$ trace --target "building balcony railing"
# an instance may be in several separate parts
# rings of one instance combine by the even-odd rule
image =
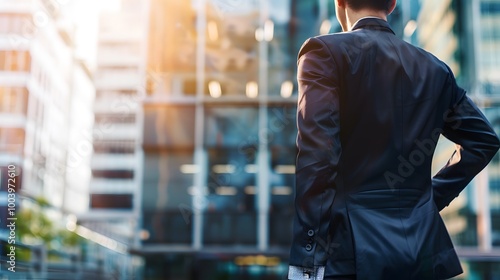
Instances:
[[[0,85],[4,86],[13,87],[26,87],[30,74],[29,72],[17,71],[0,71]]]
[[[110,70],[108,71],[99,71],[95,76],[95,87],[100,90],[109,90],[132,89],[136,89],[141,86],[143,83],[141,75],[136,71],[126,71],[118,70],[114,71]]]
[[[8,127],[23,128],[23,129],[26,127],[27,123],[27,116],[21,113],[17,114],[5,113],[0,112],[0,123],[0,127],[4,127],[4,124],[8,124]]]
[[[91,166],[95,169],[134,169],[137,165],[138,157],[134,154],[93,154]]]
[[[128,193],[133,193],[137,187],[137,183],[132,179],[113,179],[97,178],[93,178],[91,181],[89,191],[92,193],[109,193],[113,194]]]
[[[103,12],[100,14],[99,25],[99,30],[103,33],[110,34],[119,32],[125,34],[141,34],[141,25],[136,23],[140,22],[140,20],[138,17],[137,11],[129,12],[122,11],[118,13],[116,12]]]
[[[136,42],[142,40],[143,35],[141,35],[140,30],[134,32],[132,29],[130,33],[124,32],[114,32],[118,30],[111,30],[113,31],[105,32],[101,32],[98,37],[98,41],[102,43],[103,42],[112,42],[131,43]],[[122,28],[122,30],[129,30],[126,28]]]
[[[45,246],[28,245],[22,244],[17,241],[14,247],[16,256],[13,263],[13,272],[7,269],[12,266],[8,262],[12,260],[7,255],[9,252],[2,251],[0,258],[2,265],[0,272],[0,279],[109,279],[110,273],[106,270],[104,261],[101,259],[86,259],[82,254],[70,253],[53,250],[47,250]],[[3,248],[11,248],[7,241],[2,239],[0,243]],[[24,260],[21,256],[26,256]]]
[[[140,107],[138,103],[134,102],[135,99],[132,97],[124,97],[120,99],[116,98],[110,98],[104,97],[106,98],[100,98],[95,101],[94,106],[94,112],[97,113],[121,114],[135,114]]]
[[[124,51],[116,50],[111,48],[106,50],[99,50],[97,58],[97,63],[98,67],[102,67],[111,66],[115,67],[120,66],[135,66],[140,64],[142,60],[139,53],[135,53]]]
[[[115,139],[126,140],[130,140],[137,139],[139,136],[138,128],[136,124],[120,124],[109,123],[105,124],[97,125],[94,128],[94,139],[103,140],[111,140]]]

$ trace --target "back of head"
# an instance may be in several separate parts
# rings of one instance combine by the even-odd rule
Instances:
[[[345,0],[347,4],[351,9],[355,10],[368,9],[380,11],[388,11],[390,8],[391,4],[391,0]]]

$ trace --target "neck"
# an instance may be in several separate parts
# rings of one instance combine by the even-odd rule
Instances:
[[[387,15],[385,12],[381,11],[377,11],[366,9],[356,11],[349,9],[346,10],[346,15],[347,27],[349,31],[353,28],[354,24],[360,19],[366,17],[376,17],[384,20],[387,21]]]

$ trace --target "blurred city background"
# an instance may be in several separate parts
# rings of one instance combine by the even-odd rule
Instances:
[[[0,0],[0,213],[2,249],[0,279],[123,279],[208,280],[286,279],[293,209],[297,87],[296,82],[296,56],[301,45],[308,37],[340,31],[332,0]],[[450,65],[460,84],[483,110],[496,129],[500,133],[500,0],[400,0],[389,21],[398,36],[431,52]],[[492,162],[451,205],[441,212],[463,263],[464,274],[455,279],[500,279],[500,168],[498,154]],[[16,273],[9,272],[9,240],[12,230],[7,228],[9,175],[15,167]],[[435,170],[445,163],[454,147],[442,140],[435,156]]]

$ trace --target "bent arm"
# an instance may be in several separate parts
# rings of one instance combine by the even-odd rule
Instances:
[[[472,101],[466,96],[464,91],[457,86],[452,76],[452,94],[455,94],[458,101],[454,107],[450,109],[445,116],[445,123],[442,134],[447,138],[456,144],[456,150],[448,162],[432,179],[432,184],[434,195],[434,200],[439,210],[447,206],[490,161],[499,149],[500,143],[498,138],[491,125],[486,118]]]

